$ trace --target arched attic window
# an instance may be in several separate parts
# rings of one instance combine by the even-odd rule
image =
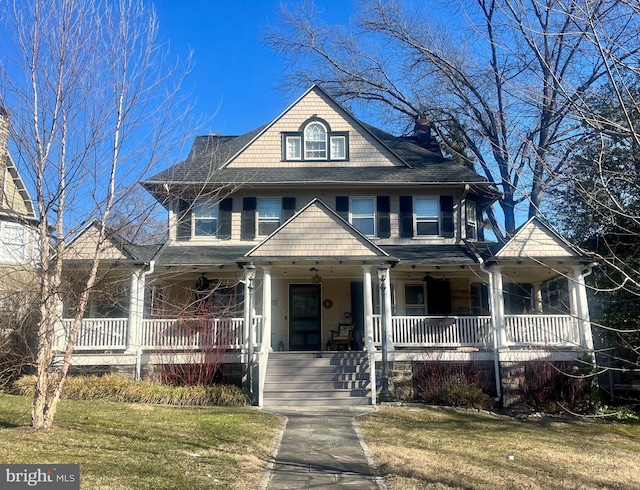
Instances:
[[[314,160],[316,159],[323,160],[327,159],[327,129],[323,124],[317,121],[307,124],[304,130],[305,158],[307,160]]]

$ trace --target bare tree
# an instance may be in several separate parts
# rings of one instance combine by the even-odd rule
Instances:
[[[445,149],[473,166],[503,190],[500,205],[505,220],[502,227],[491,210],[489,215],[497,235],[512,234],[516,227],[516,206],[528,204],[528,216],[539,213],[545,189],[566,163],[573,145],[582,135],[584,115],[576,110],[585,93],[606,77],[610,69],[602,56],[603,52],[621,62],[635,60],[639,48],[636,41],[640,28],[637,15],[628,16],[632,3],[620,0],[462,0],[453,7],[441,3],[364,0],[351,27],[325,25],[311,1],[294,11],[283,8],[281,23],[267,31],[265,41],[289,61],[291,69],[284,74],[286,87],[320,83],[332,94],[357,110],[360,102],[386,109],[390,119],[404,116],[405,130],[419,114],[428,116]],[[594,27],[604,33],[599,47],[593,44]]]
[[[171,142],[175,142],[187,112],[180,95],[180,85],[190,63],[168,65],[166,48],[158,41],[158,24],[154,11],[137,0],[102,1],[98,0],[15,0],[5,7],[2,16],[5,42],[2,75],[4,84],[1,102],[12,114],[12,139],[17,150],[17,164],[32,186],[40,220],[37,232],[39,256],[37,275],[39,303],[37,334],[36,387],[32,410],[32,426],[38,429],[51,427],[69,368],[75,342],[98,272],[101,251],[111,215],[149,166],[167,157]],[[73,325],[67,335],[62,361],[57,363],[52,347],[55,326],[59,318],[60,293],[63,280],[63,266],[70,237],[91,222],[98,223],[98,232],[89,262],[88,273],[82,285]]]

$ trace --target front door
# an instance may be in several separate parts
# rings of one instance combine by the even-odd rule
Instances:
[[[321,350],[321,289],[320,285],[305,284],[303,285],[290,285],[289,298],[289,350],[294,351],[317,350]]]

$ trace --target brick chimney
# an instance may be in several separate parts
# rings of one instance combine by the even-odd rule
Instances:
[[[421,112],[416,118],[414,129],[414,136],[416,139],[418,144],[424,147],[428,147],[432,140],[431,127],[431,123],[425,112]]]

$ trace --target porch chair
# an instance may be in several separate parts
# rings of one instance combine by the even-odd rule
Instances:
[[[338,330],[331,330],[331,349],[341,350],[339,346],[344,346],[344,350],[351,350],[351,345],[354,328],[354,325],[352,324],[339,323]]]

